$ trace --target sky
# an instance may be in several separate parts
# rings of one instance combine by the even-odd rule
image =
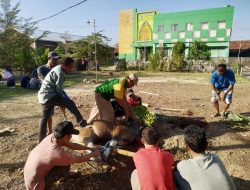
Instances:
[[[71,34],[85,36],[89,35],[93,30],[93,22],[95,18],[96,31],[103,31],[102,33],[108,37],[111,38],[110,45],[115,45],[118,41],[118,15],[120,10],[124,10],[134,8],[139,12],[154,10],[160,11],[160,13],[175,12],[202,9],[222,7],[226,5],[232,5],[235,7],[234,14],[232,34],[231,40],[242,40],[246,39],[250,40],[250,22],[249,17],[250,13],[250,0],[172,0],[87,0],[87,1],[74,8],[70,9],[55,17],[38,23],[37,26],[40,30],[48,30],[52,32],[56,32],[65,33],[66,31]],[[11,4],[14,5],[18,2],[21,3],[20,7],[21,11],[19,15],[25,18],[29,18],[32,17],[34,21],[50,16],[64,9],[82,1],[80,0],[11,0]],[[92,24],[87,24],[88,19]]]

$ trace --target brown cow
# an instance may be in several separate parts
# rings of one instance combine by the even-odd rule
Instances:
[[[105,143],[113,139],[117,141],[118,141],[118,145],[125,145],[131,143],[135,138],[138,134],[138,130],[134,127],[129,127],[123,124],[119,124],[113,125],[110,123],[106,121],[102,120],[97,120],[91,125],[87,126],[83,128],[78,127],[75,129],[78,129],[80,133],[79,135],[73,135],[72,137],[72,141],[76,143],[84,144],[86,146],[92,146]]]

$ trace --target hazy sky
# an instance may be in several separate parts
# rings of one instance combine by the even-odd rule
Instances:
[[[93,32],[93,25],[89,25],[86,23],[89,18],[91,22],[95,18],[96,22],[97,31],[104,30],[104,34],[112,39],[111,44],[117,43],[118,39],[118,14],[119,10],[135,8],[140,12],[151,10],[157,10],[162,13],[171,12],[175,12],[199,9],[222,7],[226,5],[233,5],[235,8],[232,35],[232,40],[246,39],[250,39],[250,22],[249,18],[250,14],[250,0],[173,0],[87,0],[86,2],[63,13],[55,17],[45,21],[40,22],[37,26],[42,30],[48,30],[52,32],[59,32],[63,33],[67,31],[72,34],[85,36]],[[82,0],[11,0],[13,5],[20,1],[21,3],[21,10],[20,15],[26,18],[33,17],[34,21],[50,16],[68,7],[81,1]]]

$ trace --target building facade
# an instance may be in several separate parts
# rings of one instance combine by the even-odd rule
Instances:
[[[186,55],[191,43],[195,41],[201,41],[206,42],[211,52],[211,57],[229,57],[229,44],[231,36],[234,10],[234,6],[227,6],[225,7],[190,11],[170,13],[160,13],[157,11],[137,12],[137,9],[124,10],[119,12],[119,58],[124,58],[127,60],[147,60],[149,54],[153,54],[160,48],[165,56],[171,56],[172,48],[176,42],[184,42],[186,46]]]

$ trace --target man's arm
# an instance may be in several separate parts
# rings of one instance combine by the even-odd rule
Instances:
[[[219,100],[220,102],[221,100],[221,98],[218,93],[216,88],[215,88],[214,84],[211,83],[211,90],[214,91],[214,92],[218,98]]]
[[[56,73],[57,76],[55,77],[56,79],[56,85],[55,83],[56,89],[56,93],[59,94],[63,95],[64,90],[63,92],[63,86],[65,78],[64,79],[64,74],[60,73]]]
[[[69,143],[64,145],[64,146],[74,150],[88,150],[95,151],[98,149],[89,147],[76,143],[71,143],[70,141]]]
[[[84,162],[90,160],[91,157],[96,157],[100,155],[100,151],[95,151],[91,153],[86,155],[74,157],[73,159],[73,163],[79,163]]]
[[[118,104],[123,108],[125,113],[127,117],[132,117],[132,115],[130,111],[129,106],[125,97],[122,99],[117,99]]]
[[[224,101],[226,97],[226,95],[227,95],[229,91],[233,90],[234,86],[234,84],[233,84],[229,85],[229,86],[225,92],[224,93],[222,99]]]

